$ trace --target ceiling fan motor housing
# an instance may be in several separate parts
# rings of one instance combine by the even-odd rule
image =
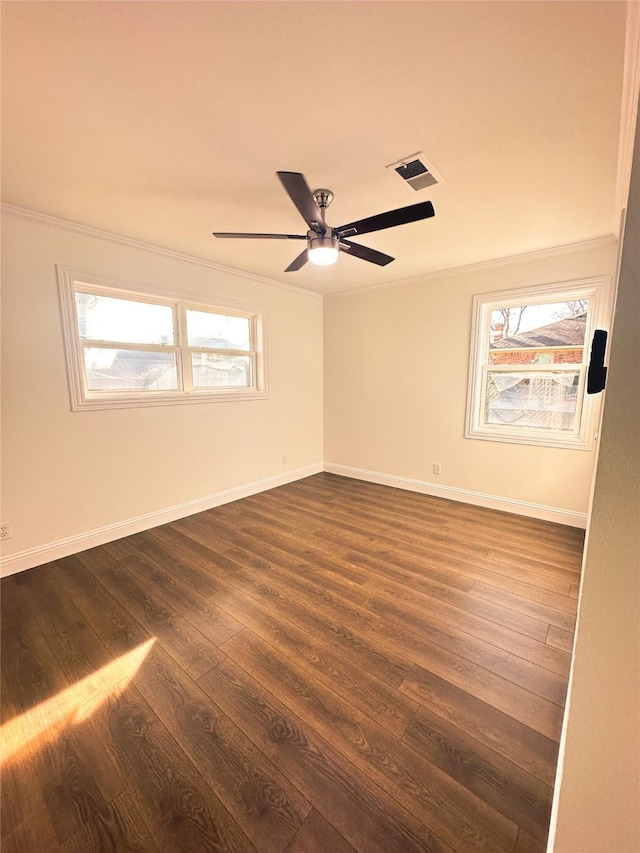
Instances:
[[[334,198],[334,193],[330,190],[322,188],[314,190],[312,194],[318,206],[322,209],[326,209],[330,205]]]
[[[308,239],[307,250],[309,260],[313,263],[324,266],[334,263],[337,259],[340,248],[340,241],[334,234],[333,229],[327,227],[327,233],[322,236],[311,230],[307,234]]]

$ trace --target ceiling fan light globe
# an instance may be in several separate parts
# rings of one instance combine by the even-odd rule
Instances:
[[[326,266],[334,264],[337,260],[339,255],[339,246],[338,242],[335,238],[324,236],[320,236],[309,240],[307,253],[309,261],[315,265]]]
[[[315,265],[324,266],[332,265],[337,261],[339,253],[337,249],[329,247],[317,247],[308,250],[309,261]]]

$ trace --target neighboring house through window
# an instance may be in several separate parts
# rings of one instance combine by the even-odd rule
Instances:
[[[122,407],[257,398],[266,396],[264,332],[267,312],[261,307],[208,299],[204,296],[129,282],[60,267],[58,271],[72,403],[72,409]]]
[[[604,325],[607,297],[607,280],[599,279],[568,284],[548,285],[530,289],[475,296],[466,437],[512,442],[584,448],[591,446],[594,406],[585,398],[586,373],[593,330]]]

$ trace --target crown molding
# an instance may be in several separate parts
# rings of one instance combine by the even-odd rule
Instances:
[[[324,297],[320,293],[274,280],[252,273],[221,265],[211,261],[147,243],[90,226],[59,218],[54,216],[8,204],[3,203],[0,207],[2,214],[69,231],[165,257],[203,267],[227,274],[319,299]]]
[[[616,243],[618,238],[614,234],[610,234],[588,240],[551,247],[544,249],[477,262],[470,264],[428,272],[389,282],[325,294],[325,298],[347,296],[371,291],[398,288],[412,283],[418,280],[426,281],[475,272],[481,270],[529,261],[540,260],[557,255],[597,248]]]
[[[274,280],[252,273],[221,265],[205,259],[150,244],[131,238],[21,207],[3,203],[0,207],[1,214],[81,234],[161,256],[215,270],[227,274],[319,299],[347,296],[359,293],[405,286],[417,280],[426,281],[522,262],[542,259],[560,254],[597,248],[617,241],[617,235],[611,234],[584,241],[556,246],[530,252],[496,258],[465,265],[427,272],[405,278],[368,286],[337,291],[325,294]],[[631,143],[631,156],[634,150]]]
[[[638,106],[638,101],[640,94],[640,2],[628,2],[625,35],[625,47],[622,90],[621,112],[614,220],[616,228],[621,228],[625,217],[621,217],[621,212],[626,208],[630,184]],[[623,232],[619,230],[616,236]]]

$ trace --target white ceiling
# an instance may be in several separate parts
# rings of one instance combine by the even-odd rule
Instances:
[[[2,2],[3,201],[126,236],[326,294],[612,234],[617,224],[614,203],[621,102],[626,3],[614,2],[258,2]],[[302,247],[298,242],[215,240],[211,230],[305,233],[305,225],[275,176],[276,170],[303,171],[311,187],[329,187],[336,195],[327,220],[335,225],[428,199],[435,205],[436,218],[361,237],[360,241],[397,258],[383,269],[343,254],[334,267],[282,272]],[[421,149],[447,183],[416,193],[402,185],[384,166]]]

